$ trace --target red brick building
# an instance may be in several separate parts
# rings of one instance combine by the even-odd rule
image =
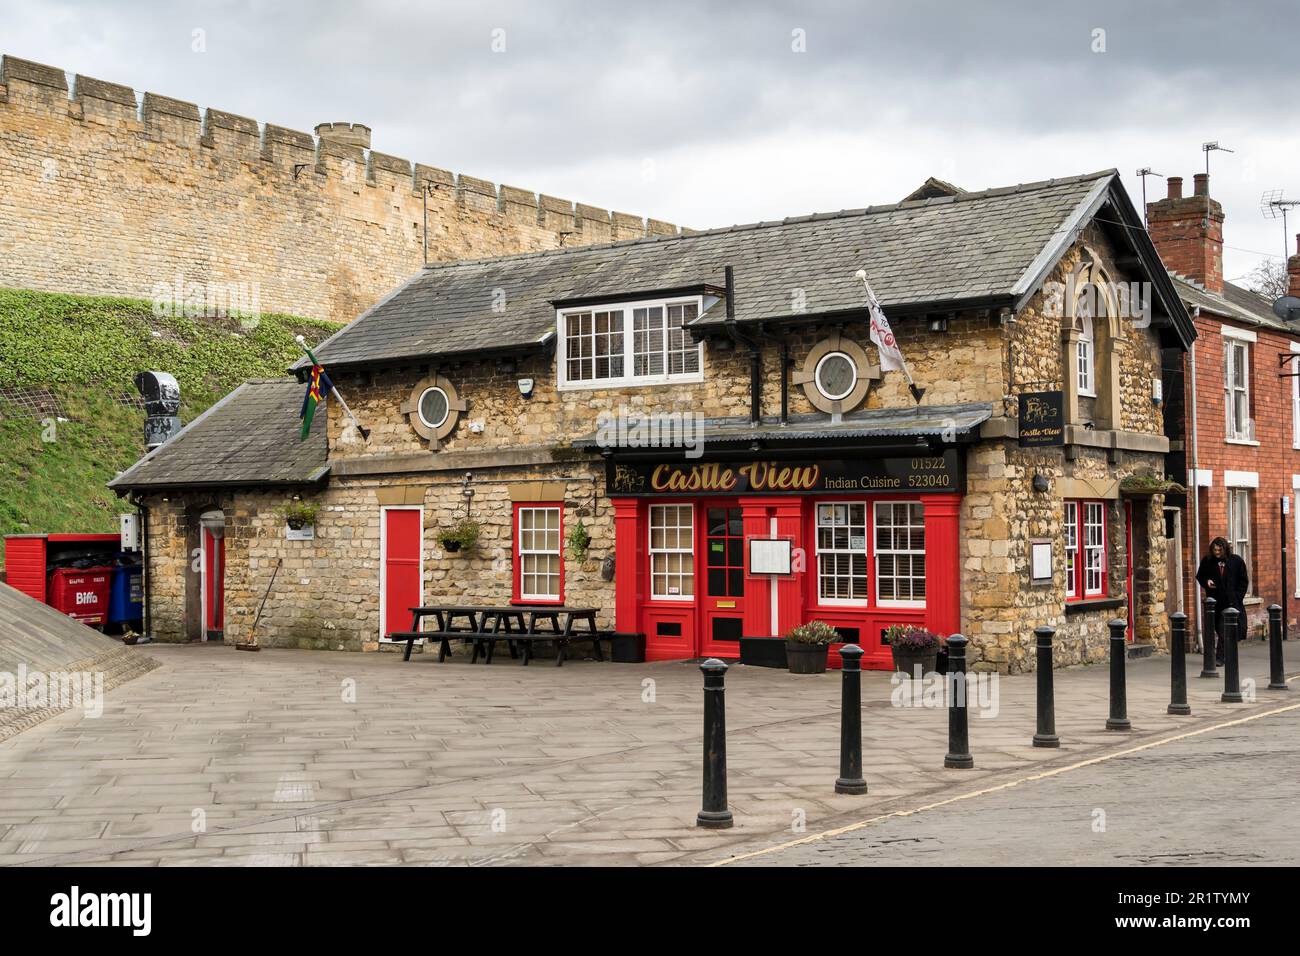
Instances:
[[[1185,474],[1188,491],[1184,510],[1167,509],[1167,529],[1170,551],[1168,591],[1170,610],[1185,610],[1200,629],[1198,589],[1194,579],[1197,563],[1214,537],[1223,535],[1245,559],[1252,579],[1246,608],[1253,634],[1266,625],[1268,605],[1282,603],[1293,626],[1300,611],[1300,544],[1294,505],[1300,489],[1300,379],[1285,374],[1300,370],[1300,330],[1276,317],[1268,299],[1223,279],[1223,207],[1209,195],[1208,175],[1196,174],[1193,195],[1184,197],[1182,177],[1169,178],[1167,198],[1148,204],[1148,230],[1195,325],[1197,336],[1192,353],[1166,353],[1166,373],[1182,374],[1181,395],[1170,395],[1182,413],[1169,415],[1173,453],[1168,474]],[[1286,601],[1283,594],[1282,511],[1284,497],[1290,507],[1286,519]],[[1292,294],[1300,294],[1300,253],[1288,262]]]

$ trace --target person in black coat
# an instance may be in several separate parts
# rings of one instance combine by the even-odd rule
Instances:
[[[1249,574],[1244,560],[1233,552],[1228,542],[1223,537],[1216,537],[1211,543],[1209,553],[1201,561],[1195,578],[1208,597],[1214,597],[1216,602],[1214,620],[1212,624],[1216,637],[1216,659],[1219,664],[1224,663],[1223,622],[1223,612],[1230,607],[1236,608],[1240,614],[1238,640],[1245,639],[1245,621],[1244,601],[1249,585]]]

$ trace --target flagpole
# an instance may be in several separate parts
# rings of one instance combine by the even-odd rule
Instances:
[[[865,269],[859,269],[855,275],[862,283],[868,300],[868,304],[871,309],[879,311],[883,316],[883,307],[870,286]],[[925,390],[916,386],[908,365],[900,350],[898,350],[898,359],[900,363],[911,394],[918,405]]]
[[[336,385],[331,389],[341,406],[365,441],[368,441],[370,431],[361,425],[341,394]],[[314,365],[320,365],[310,348],[306,345],[304,336],[300,334],[296,338],[297,342]]]

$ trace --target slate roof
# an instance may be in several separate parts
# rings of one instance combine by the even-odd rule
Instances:
[[[1081,176],[694,233],[429,266],[314,350],[325,365],[381,363],[540,345],[554,335],[556,303],[664,291],[723,287],[725,265],[734,265],[737,321],[792,319],[864,310],[863,294],[854,272],[864,267],[887,312],[1021,303],[1031,295],[1086,221],[1111,196],[1132,212],[1114,169]],[[702,328],[723,322],[723,303],[695,319]],[[804,311],[794,312],[794,290],[803,291]]]
[[[1197,306],[1217,316],[1255,326],[1261,326],[1293,334],[1300,334],[1300,330],[1288,324],[1273,313],[1271,303],[1264,297],[1252,291],[1225,281],[1223,293],[1218,294],[1211,292],[1195,281],[1176,273],[1171,273],[1179,295],[1189,310]]]
[[[847,414],[837,423],[822,413],[809,413],[791,416],[784,427],[775,417],[765,417],[756,426],[745,417],[704,419],[699,437],[703,442],[742,442],[755,440],[814,441],[841,438],[923,437],[937,435],[974,436],[980,425],[991,417],[993,409],[991,403],[968,403],[953,405],[874,409]],[[574,448],[593,449],[600,447],[599,434],[593,433],[572,441]]]
[[[306,484],[321,480],[327,472],[326,415],[319,411],[307,439],[300,442],[300,410],[304,387],[291,377],[247,381],[109,483],[109,487],[121,494],[136,489]]]

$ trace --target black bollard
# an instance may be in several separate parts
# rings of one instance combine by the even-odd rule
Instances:
[[[1037,731],[1031,740],[1034,747],[1055,748],[1060,746],[1060,741],[1055,731],[1054,720],[1054,699],[1053,646],[1054,628],[1047,626],[1035,627],[1036,643],[1037,694]]]
[[[968,718],[966,686],[966,651],[968,640],[959,634],[953,634],[947,639],[948,655],[948,666],[946,681],[949,697],[948,709],[949,721],[949,750],[944,759],[944,768],[966,769],[973,768],[974,762],[969,750]]]
[[[1187,616],[1181,612],[1176,612],[1170,616],[1171,627],[1170,648],[1171,674],[1171,701],[1167,709],[1167,714],[1184,716],[1192,714],[1187,699],[1186,664],[1185,657],[1186,627]]]
[[[1270,682],[1267,689],[1278,690],[1289,690],[1285,677],[1283,657],[1282,615],[1283,611],[1281,606],[1274,604],[1268,608],[1269,622],[1270,657]]]
[[[1124,731],[1131,730],[1131,724],[1127,717],[1126,688],[1126,675],[1125,671],[1127,652],[1127,646],[1125,637],[1126,623],[1123,619],[1113,619],[1108,625],[1110,632],[1110,715],[1105,724],[1107,730]]]
[[[855,644],[847,644],[839,650],[842,662],[841,747],[839,776],[835,783],[834,792],[859,795],[868,793],[868,787],[862,775],[861,720],[861,673],[860,660],[864,653],[863,649]]]
[[[1244,703],[1240,683],[1237,636],[1243,624],[1239,609],[1228,607],[1223,613],[1223,636],[1225,651],[1224,690],[1221,696],[1221,702],[1232,703]]]
[[[1207,596],[1204,601],[1204,610],[1202,630],[1202,640],[1203,668],[1199,676],[1200,678],[1217,679],[1218,675],[1216,661],[1216,641],[1217,637],[1216,620],[1216,599],[1211,596]]]
[[[697,826],[711,828],[729,828],[733,826],[733,817],[727,806],[727,786],[724,681],[727,665],[719,659],[710,658],[699,665],[704,677],[703,806],[697,816]]]

